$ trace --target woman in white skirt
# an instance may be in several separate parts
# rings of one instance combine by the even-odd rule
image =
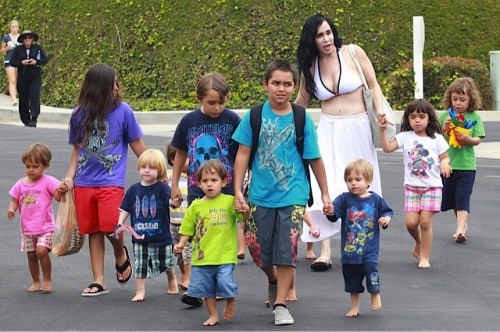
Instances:
[[[317,129],[319,140],[319,146],[327,175],[329,194],[332,199],[347,189],[344,179],[344,169],[351,160],[363,157],[373,165],[374,177],[370,190],[381,195],[380,172],[368,116],[363,97],[363,84],[347,47],[342,41],[331,19],[319,13],[308,18],[303,27],[297,51],[301,83],[299,92],[295,102],[306,107],[312,97],[321,101],[321,115]],[[355,45],[355,51],[369,87],[373,92],[373,99],[379,116],[383,115],[382,94],[371,62],[362,48]],[[331,237],[322,240],[321,255],[310,265],[314,271],[326,271],[332,267],[331,248]],[[321,201],[316,181],[311,179],[315,204],[309,210],[316,224],[320,225],[328,222],[322,211]],[[340,230],[340,222],[328,224],[335,229],[328,232],[334,235]]]

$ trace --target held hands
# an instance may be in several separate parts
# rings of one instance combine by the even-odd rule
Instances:
[[[181,204],[183,201],[182,193],[180,191],[178,187],[172,187],[172,189],[171,198],[169,202],[170,206],[174,208],[178,208]]]
[[[382,216],[384,217],[380,217],[378,221],[379,225],[384,229],[386,229],[391,221],[391,217],[387,216]]]
[[[235,211],[243,214],[247,217],[250,212],[250,207],[249,207],[243,194],[243,193],[239,192],[241,193],[235,193],[234,206]]]
[[[388,120],[387,121],[386,114],[378,114],[377,117],[379,127],[380,131],[384,131],[386,130],[388,125],[394,125],[393,123]]]

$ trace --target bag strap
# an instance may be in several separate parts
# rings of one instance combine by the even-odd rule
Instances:
[[[366,81],[363,70],[362,69],[358,59],[355,53],[355,48],[354,44],[349,44],[348,46],[348,50],[358,71],[358,73],[364,86],[368,89],[369,87]]]

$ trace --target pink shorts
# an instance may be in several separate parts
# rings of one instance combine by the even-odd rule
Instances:
[[[427,211],[436,212],[440,211],[441,207],[442,193],[442,188],[438,187],[430,187],[430,188],[405,185],[405,189],[404,212],[414,212]]]
[[[124,194],[124,189],[120,187],[77,187],[74,188],[76,210],[79,229],[80,234],[90,234],[100,232],[111,233],[117,224],[119,215],[119,210]]]
[[[24,252],[31,252],[36,251],[37,246],[45,247],[51,250],[53,245],[53,232],[43,234],[35,235],[22,234],[21,251]]]

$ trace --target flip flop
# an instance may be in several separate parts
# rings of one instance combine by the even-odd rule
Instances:
[[[467,238],[464,233],[460,233],[458,234],[457,234],[456,238],[456,242],[459,243],[464,243],[467,239]]]
[[[130,267],[131,269],[130,260],[130,259],[127,247],[125,245],[124,248],[126,255],[127,258],[125,262],[120,266],[119,266],[115,264],[116,272],[116,278],[119,283],[122,284],[126,283],[130,278],[132,274],[132,270],[131,270],[129,275],[125,279],[121,279],[119,278],[119,274],[121,275]]]
[[[95,292],[83,292],[82,291],[81,296],[86,297],[94,297],[110,293],[108,289],[104,289],[103,286],[97,283],[92,283],[86,287],[89,289],[96,288],[97,288],[97,291]]]

